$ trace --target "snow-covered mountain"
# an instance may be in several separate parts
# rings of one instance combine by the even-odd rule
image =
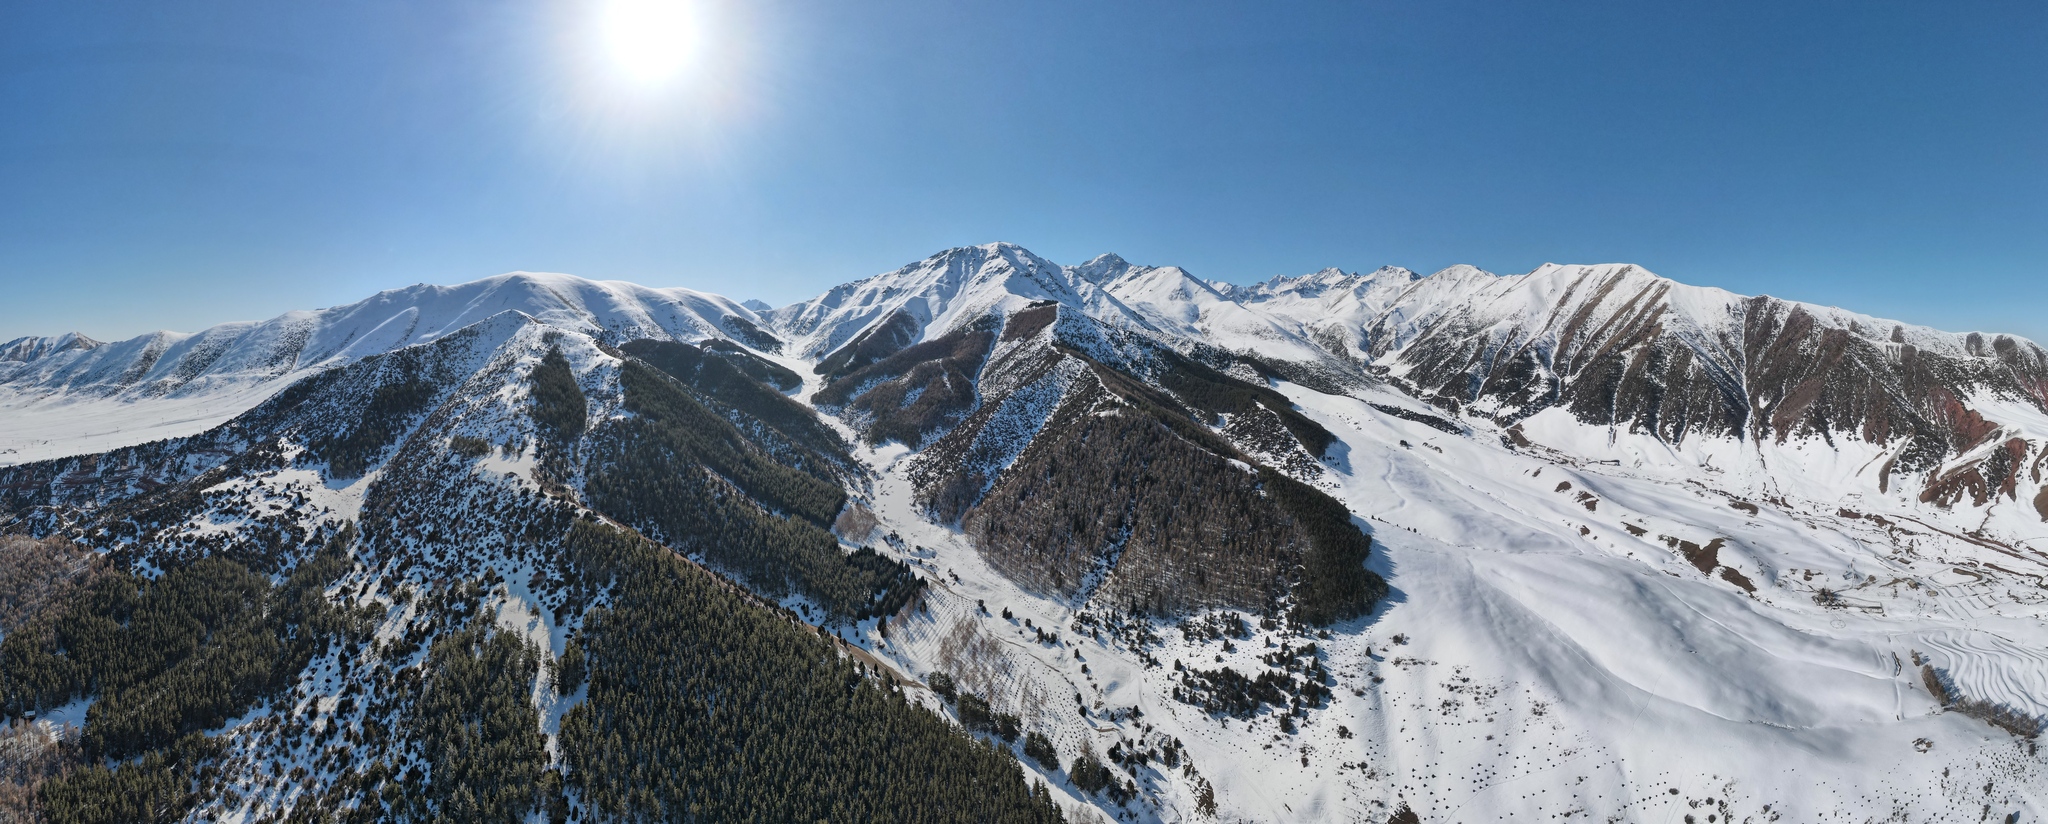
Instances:
[[[102,346],[100,342],[76,333],[68,333],[51,337],[25,337],[16,339],[0,346],[0,362],[25,363],[58,353],[89,350]]]
[[[1512,428],[1514,438],[1555,445],[1586,459],[1650,463],[1681,473],[1740,471],[1743,481],[1722,481],[1745,495],[1777,495],[1824,474],[1827,488],[1867,495],[1904,494],[1924,501],[2010,511],[2022,522],[2048,513],[2048,500],[2034,491],[2048,440],[2048,353],[2031,341],[2007,335],[1948,333],[1831,308],[1679,284],[1632,265],[1545,266],[1525,275],[1502,277],[1456,268],[1419,280],[1361,327],[1372,362],[1408,393],[1442,407]],[[1799,456],[1817,452],[1829,454],[1825,469]]]
[[[1224,296],[1217,288],[1176,267],[1139,266],[1107,254],[1077,266],[1059,266],[1010,243],[951,249],[894,271],[837,287],[811,300],[776,309],[766,316],[771,329],[793,340],[805,355],[826,359],[856,343],[894,346],[939,338],[985,318],[1005,316],[1034,303],[1051,301],[1117,328],[1131,330],[1183,349],[1206,348],[1251,355],[1312,371],[1348,372],[1334,355],[1306,339],[1297,326]]]
[[[2035,744],[2048,706],[2048,355],[2017,336],[1946,333],[1835,309],[1678,284],[1631,265],[1545,266],[1526,274],[1329,270],[1241,287],[1107,255],[1063,266],[1006,243],[955,249],[776,310],[686,291],[526,274],[384,293],[358,304],[183,336],[23,339],[0,348],[0,448],[33,442],[34,453],[0,454],[0,531],[91,548],[109,568],[182,585],[201,558],[224,558],[358,618],[283,662],[280,690],[184,723],[219,749],[168,743],[173,729],[110,740],[146,707],[115,687],[66,686],[0,671],[0,710],[82,720],[97,755],[157,752],[172,775],[210,776],[186,815],[239,821],[315,807],[362,817],[423,816],[474,803],[600,821],[686,804],[755,819],[862,817],[865,803],[914,804],[935,820],[1045,820],[1049,810],[1130,820],[2012,821],[2048,814],[2048,763]],[[540,737],[488,764],[460,760],[438,715],[495,677],[516,700],[481,701]],[[489,766],[541,791],[478,801]],[[201,669],[136,675],[157,696]],[[15,725],[9,751],[62,753]],[[482,642],[492,632],[529,640],[529,659]],[[933,733],[928,711],[984,743]],[[33,624],[0,625],[8,642],[36,637]],[[774,783],[836,772],[859,780]]]
[[[1059,511],[1015,488],[1065,461],[1116,450],[1065,442],[1121,372],[1189,403],[1189,371],[1159,352],[1196,354],[1196,364],[1279,388],[1294,409],[1255,400],[1235,410],[1197,410],[1243,454],[1331,489],[1357,514],[1403,530],[1375,532],[1393,556],[1392,586],[1403,593],[1403,569],[1436,606],[1416,610],[1447,630],[1450,656],[1470,663],[1479,647],[1523,662],[1496,672],[1513,684],[1534,671],[1581,710],[1619,699],[1639,713],[1662,705],[1664,733],[1738,742],[1755,726],[1889,739],[1928,705],[1899,704],[1918,678],[1952,706],[2004,706],[2031,718],[2048,716],[2040,633],[2048,468],[2048,359],[2037,344],[2013,336],[1947,333],[1835,309],[1678,284],[1631,265],[1553,266],[1505,277],[1461,265],[1424,277],[1394,267],[1357,275],[1332,270],[1250,286],[1205,285],[1177,269],[1136,266],[1110,255],[1070,268],[1035,260],[1031,270],[1065,288],[1007,289],[993,277],[938,324],[892,323],[888,308],[852,317],[809,350],[825,360],[823,402],[873,441],[906,443],[897,522],[959,521],[967,551],[1028,590],[1116,599],[1128,554],[1105,554],[1099,580],[1078,590],[1020,566],[1015,542],[1073,541],[1029,528]],[[1447,749],[1447,740],[1401,756],[1439,799],[1425,820],[1454,809],[1624,811],[1630,778],[1618,778],[1598,804],[1506,796],[1490,780],[1456,789],[1418,772],[1458,761],[1485,775],[1499,769],[1476,740]],[[1613,734],[1642,717],[1604,717],[1593,711],[1566,751],[1607,751],[1608,764],[1697,769],[1698,751]],[[1888,806],[1886,787],[1853,779],[1827,789],[1860,798],[1832,807],[1737,762],[1714,762],[1748,787],[1750,809],[1851,810]],[[1817,774],[1881,773],[1933,799],[1932,772],[1844,756]],[[838,291],[770,316],[775,328],[793,336],[829,326]],[[1594,663],[1594,673],[1563,673],[1514,649],[1541,635],[1556,643],[1545,654]],[[1416,709],[1473,706],[1455,679],[1410,695]],[[920,299],[912,268],[862,282],[911,307]],[[1879,683],[1893,694],[1889,711],[1841,713],[1813,701],[1878,701],[1851,697]],[[1281,411],[1332,434],[1330,449],[1279,421],[1253,422]],[[1677,575],[1705,589],[1681,595],[1642,575]],[[1531,578],[1526,558],[1584,557]],[[1287,805],[1261,801],[1243,809],[1254,816],[1289,817]],[[1001,257],[1019,252],[995,245],[938,256]],[[1956,627],[1997,615],[2002,628],[1989,636]],[[1812,748],[1815,741],[1796,733],[1759,746]],[[1889,679],[1850,660],[1899,661]],[[1234,785],[1239,799],[1275,776],[1263,772]],[[1658,637],[1615,630],[1646,624],[1676,628]],[[1118,499],[1120,488],[1083,486],[1081,494]],[[821,326],[788,327],[790,317],[828,318]],[[1791,641],[1826,620],[1820,641]],[[1302,742],[1297,755],[1346,745]],[[887,429],[903,410],[917,426]],[[950,406],[925,402],[952,387]],[[1709,685],[1688,699],[1677,684]],[[1305,342],[1331,357],[1303,356]]]
[[[1246,286],[1205,283],[1176,267],[1135,266],[1111,254],[1065,268],[1006,244],[953,250],[768,314],[769,325],[823,359],[855,340],[886,348],[937,339],[980,318],[1003,316],[1035,301],[1051,301],[1185,352],[1213,349],[1253,357],[1282,377],[1327,388],[1332,378],[1386,377],[1413,398],[1508,427],[1527,421],[1515,437],[1560,422],[1617,428],[1617,443],[1638,434],[1662,449],[1714,451],[1736,443],[1755,453],[1798,448],[1809,439],[1884,456],[1841,481],[1986,506],[1997,494],[2017,502],[2048,445],[2042,414],[2048,407],[2048,353],[2031,341],[2009,335],[1948,333],[1837,309],[1679,284],[1632,265],[1548,266],[1506,277],[1459,265],[1425,277],[1395,266],[1357,275],[1333,269]],[[1774,479],[1758,475],[1744,493],[1770,494]]]
[[[0,436],[0,465],[198,433],[251,407],[300,378],[366,357],[437,339],[503,312],[518,312],[552,325],[612,340],[646,338],[695,342],[713,338],[734,340],[772,351],[780,346],[753,310],[720,296],[679,288],[655,289],[618,281],[593,281],[567,275],[517,272],[453,286],[421,285],[382,292],[360,302],[325,309],[290,312],[267,321],[228,323],[195,333],[159,332],[105,344],[72,333],[56,338],[21,338],[0,346],[0,408],[11,420]]]
[[[1367,360],[1371,351],[1362,334],[1367,325],[1382,318],[1421,276],[1405,268],[1388,266],[1367,274],[1349,274],[1334,268],[1303,276],[1277,276],[1265,282],[1244,286],[1214,283],[1221,293],[1233,300],[1293,324],[1326,349],[1354,360]]]

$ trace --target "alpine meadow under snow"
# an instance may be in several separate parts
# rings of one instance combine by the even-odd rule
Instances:
[[[779,309],[685,290],[530,273],[384,292],[352,305],[105,344],[74,334],[0,344],[0,734],[0,809],[67,821],[477,820],[1334,821],[2017,821],[2048,815],[2048,491],[2048,351],[2013,335],[1948,333],[1835,309],[1678,284],[1633,265],[1544,266],[1526,274],[1326,270],[1242,287],[1105,255],[1071,267],[993,243],[955,249]]]

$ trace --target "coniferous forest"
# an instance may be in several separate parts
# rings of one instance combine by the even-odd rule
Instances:
[[[219,744],[204,735],[284,689],[315,655],[335,644],[359,643],[368,627],[325,599],[321,591],[344,567],[344,535],[277,585],[229,561],[209,557],[151,580],[124,571],[100,576],[61,611],[50,611],[0,642],[0,714],[16,716],[92,696],[81,745],[85,763],[78,769],[42,784],[40,791],[51,820],[89,822],[171,820],[197,799],[193,783],[200,767],[219,751]]]
[[[1176,769],[1206,788],[1176,740],[1133,738],[1102,748],[1061,731],[1042,691],[1008,695],[1000,681],[930,672],[930,691],[837,633],[878,633],[929,617],[946,583],[867,507],[873,476],[838,431],[790,395],[801,376],[736,344],[633,341],[615,346],[512,316],[304,379],[244,416],[196,437],[0,471],[14,530],[2,548],[19,562],[0,582],[0,711],[13,761],[0,765],[0,811],[49,822],[171,821],[233,813],[262,822],[475,821],[767,821],[1056,822],[1064,818],[1055,794],[1121,806],[1139,802],[1142,770]],[[1273,433],[1320,446],[1312,423],[1271,409],[1277,395],[1181,359],[1182,375],[1157,388],[1088,361],[1091,376],[1052,410],[1052,428],[969,503],[961,523],[996,568],[1026,586],[1073,594],[1099,569],[1101,546],[1121,542],[1121,563],[1087,595],[1112,611],[1146,620],[1221,607],[1288,608],[1292,632],[1361,614],[1386,590],[1362,564],[1372,544],[1328,496],[1240,453],[1216,422],[1265,416]],[[862,438],[922,442],[976,406],[975,378],[995,346],[1050,327],[1054,313],[1041,306],[1017,329],[989,321],[926,345],[904,346],[884,327],[829,364],[825,394],[857,417]],[[1174,663],[1177,703],[1248,720],[1270,705],[1287,730],[1328,697],[1314,645],[1286,648],[1262,679]],[[1071,627],[1027,626],[1043,648],[1100,637],[1086,612]],[[76,715],[83,730],[27,726],[29,717]],[[1082,694],[1067,709],[1094,718]]]
[[[819,456],[811,473],[788,468],[747,442],[740,430],[706,406],[686,388],[657,371],[631,361],[621,371],[626,406],[636,417],[612,422],[594,433],[588,473],[590,501],[599,509],[738,574],[750,584],[768,593],[801,592],[837,615],[867,617],[871,605],[888,600],[889,591],[917,587],[916,577],[901,563],[874,556],[844,553],[827,527],[843,505],[846,495],[823,468],[830,459]]]
[[[585,521],[572,528],[566,547],[588,575],[609,577],[615,590],[612,606],[592,614],[584,633],[590,670],[588,699],[564,719],[562,737],[573,785],[582,790],[585,803],[602,818],[721,821],[1051,822],[1060,818],[1043,786],[1028,788],[1018,780],[1018,766],[1009,751],[976,741],[907,700],[888,678],[878,679],[835,651],[832,642],[779,613],[748,606],[747,600],[642,538]]]

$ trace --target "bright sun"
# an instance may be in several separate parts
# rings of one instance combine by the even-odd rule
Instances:
[[[672,80],[689,68],[699,52],[699,31],[689,3],[678,0],[611,0],[603,7],[600,29],[604,49],[611,63],[629,79],[644,86],[658,86]]]

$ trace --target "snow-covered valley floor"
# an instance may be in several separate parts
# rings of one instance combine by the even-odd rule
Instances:
[[[894,443],[863,453],[878,473],[870,503],[880,520],[873,543],[921,567],[936,585],[926,610],[892,626],[885,639],[872,620],[847,635],[918,679],[942,667],[1032,727],[1052,731],[1064,765],[1084,750],[1151,749],[1177,739],[1192,770],[1153,762],[1135,771],[1142,801],[1102,809],[1140,821],[1194,820],[1201,786],[1213,786],[1220,821],[1381,821],[1404,805],[1427,821],[1983,821],[2048,812],[2048,764],[2030,741],[1943,706],[1924,684],[1922,662],[1943,672],[1962,696],[2048,715],[2048,607],[2037,579],[1978,570],[2042,573],[2041,556],[2021,544],[2019,559],[1905,519],[1935,519],[1904,501],[1865,500],[1867,513],[1781,494],[1768,502],[1614,465],[1569,465],[1503,445],[1497,431],[1456,436],[1385,414],[1366,401],[1282,386],[1303,410],[1340,437],[1321,485],[1349,505],[1376,542],[1373,564],[1395,591],[1377,612],[1315,639],[1256,627],[1229,652],[1221,640],[1189,641],[1170,621],[1149,624],[1158,642],[1140,649],[1109,628],[1077,623],[1083,605],[1021,590],[984,563],[962,534],[924,518],[900,469],[908,451]],[[1315,641],[1337,682],[1334,699],[1289,733],[1268,708],[1249,721],[1211,715],[1174,699],[1175,663],[1261,672],[1274,646]],[[1043,771],[1070,803],[1081,798],[1058,772]],[[1371,403],[1425,408],[1392,393]]]
[[[1054,742],[1062,769],[1084,752],[1141,751],[1155,756],[1129,771],[1139,798],[1121,806],[1075,790],[1064,772],[1024,762],[1067,806],[1132,821],[1202,821],[1206,788],[1219,821],[1383,821],[1404,806],[1424,821],[1802,822],[1811,821],[2028,821],[2048,816],[2048,762],[2032,741],[1950,708],[1929,690],[1925,673],[1937,671],[1957,696],[2048,718],[2048,537],[2017,507],[1941,510],[1900,490],[1883,495],[1859,473],[1883,455],[1854,444],[1826,450],[1711,441],[1681,449],[1540,414],[1513,435],[1483,426],[1458,436],[1385,412],[1442,413],[1389,390],[1344,397],[1278,384],[1303,412],[1338,436],[1316,483],[1345,503],[1375,540],[1372,564],[1394,591],[1373,615],[1303,635],[1245,614],[1245,638],[1191,638],[1170,620],[1122,624],[1075,601],[1023,590],[987,564],[961,532],[926,518],[914,497],[902,444],[855,450],[874,473],[863,499],[879,523],[868,536],[845,536],[916,565],[932,585],[922,607],[895,621],[835,627],[841,636],[915,681],[941,669]],[[1211,714],[1174,698],[1180,667],[1261,673],[1277,649],[1313,643],[1334,680],[1332,697],[1290,732],[1269,707],[1248,720]],[[19,450],[0,463],[133,441],[139,428],[109,403],[107,415],[41,415],[7,427]],[[214,491],[248,499],[248,511],[293,506],[353,519],[371,478],[336,488],[309,470],[285,469],[260,485],[236,482]],[[525,584],[534,569],[507,563],[497,607],[501,624],[559,655],[566,636]],[[303,699],[338,701],[338,661],[322,659]],[[520,484],[532,461],[497,453],[477,470]],[[581,694],[553,700],[535,684],[549,732]],[[179,434],[208,420],[168,412],[152,435]],[[291,800],[246,789],[248,817]],[[821,388],[808,360],[776,358],[808,379],[799,399]],[[952,711],[928,692],[924,704]]]
[[[157,440],[195,435],[236,417],[282,389],[288,379],[231,387],[225,391],[177,397],[156,397],[139,399],[96,397],[70,397],[22,392],[0,386],[0,447],[0,467],[83,454],[103,452]]]

